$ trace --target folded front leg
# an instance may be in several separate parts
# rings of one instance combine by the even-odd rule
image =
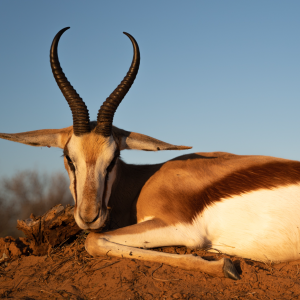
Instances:
[[[167,226],[163,226],[162,222],[158,220],[152,220],[104,233],[90,233],[86,240],[85,246],[88,253],[93,256],[110,255],[108,256],[122,257],[147,261],[162,263],[172,266],[188,270],[192,270],[204,272],[215,276],[232,278],[236,280],[240,278],[235,268],[230,259],[224,258],[218,261],[207,261],[198,256],[191,255],[184,255],[172,254],[148,250],[136,248],[133,247],[156,247],[184,245],[180,237],[176,238],[176,227],[174,227],[175,237],[170,237],[170,228]],[[160,233],[158,236],[158,228]]]

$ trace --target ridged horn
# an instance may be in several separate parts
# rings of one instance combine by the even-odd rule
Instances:
[[[131,65],[128,72],[124,78],[118,86],[104,102],[100,108],[98,113],[97,120],[97,125],[95,129],[96,133],[106,137],[110,136],[112,133],[112,128],[113,118],[116,110],[123,99],[129,90],[133,83],[135,79],[138,72],[140,61],[140,54],[138,45],[134,38],[130,34],[123,32],[124,34],[128,36],[132,43],[134,51],[133,58]]]
[[[69,105],[72,112],[73,120],[73,126],[74,134],[77,136],[90,132],[89,117],[89,113],[87,108],[85,104],[81,98],[77,93],[64,74],[59,62],[57,51],[57,48],[61,35],[71,27],[66,27],[58,32],[54,38],[51,46],[50,53],[50,62],[53,74],[58,86],[63,94]]]

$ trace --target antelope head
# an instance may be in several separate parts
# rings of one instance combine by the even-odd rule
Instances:
[[[64,159],[64,164],[70,179],[70,189],[75,202],[75,220],[81,229],[98,229],[104,224],[108,216],[108,204],[112,187],[118,171],[117,164],[121,149],[133,149],[150,151],[165,150],[184,150],[192,147],[172,145],[142,134],[126,131],[112,126],[114,113],[133,83],[137,74],[140,62],[140,56],[138,44],[130,34],[124,33],[131,40],[134,52],[132,62],[128,72],[122,81],[101,106],[98,113],[96,122],[90,122],[88,109],[83,101],[69,82],[63,72],[58,59],[57,49],[60,36],[70,27],[66,27],[57,33],[52,43],[50,51],[50,61],[53,74],[58,85],[69,105],[73,116],[73,126],[61,129],[49,129],[10,134],[0,133],[0,138],[34,146],[58,147],[63,149]]]

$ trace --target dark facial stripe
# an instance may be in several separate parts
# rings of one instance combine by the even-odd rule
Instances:
[[[109,175],[108,171],[105,177],[104,186],[102,200],[102,209],[104,210],[106,209],[105,202],[107,191],[107,184]]]
[[[76,178],[75,169],[73,171],[69,163],[68,161],[69,167],[71,170],[73,174],[74,178],[74,194],[75,200],[74,198],[75,205],[75,209],[77,206],[77,182]],[[68,145],[69,141],[70,143],[71,136],[70,136],[65,145],[63,151],[63,156],[65,157],[69,156]]]
[[[230,174],[215,182],[213,182],[204,189],[197,189],[197,178],[193,183],[192,181],[190,187],[186,186],[182,187],[180,186],[172,191],[161,188],[160,192],[167,201],[166,205],[164,207],[164,213],[172,216],[172,220],[181,220],[189,223],[195,216],[203,211],[207,207],[224,199],[263,189],[271,190],[277,188],[300,183],[300,162],[292,161],[288,161],[286,162],[272,162],[243,169]]]
[[[108,165],[107,172],[105,178],[103,194],[102,203],[102,207],[106,209],[105,205],[105,201],[107,192],[107,188],[109,176],[113,169],[113,168],[115,165],[120,154],[120,151],[118,149],[115,151],[115,155],[112,161],[109,166]]]
[[[75,172],[73,172],[74,180],[74,192],[75,200],[74,198],[75,202],[75,207],[77,207],[77,182]]]

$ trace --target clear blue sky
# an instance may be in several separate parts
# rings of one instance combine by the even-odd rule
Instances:
[[[133,35],[139,44],[141,53],[141,65],[136,81],[118,109],[113,124],[124,129],[143,133],[173,144],[193,146],[191,151],[169,151],[157,153],[133,151],[123,151],[123,157],[127,162],[146,163],[161,162],[179,155],[191,152],[224,151],[239,154],[262,154],[300,160],[300,9],[300,1],[128,1],[29,1],[10,1],[0,1],[0,30],[1,38],[0,77],[1,87],[0,132],[11,133],[47,128],[67,127],[72,124],[71,112],[53,78],[49,62],[49,50],[53,38],[60,29],[67,26],[72,28],[63,35],[59,45],[59,55],[62,67],[71,83],[84,100],[89,108],[91,119],[95,119],[100,105],[119,83],[127,72],[132,58],[132,47],[130,41],[122,32],[126,31]],[[20,170],[36,168],[49,171],[64,170],[61,149],[37,148],[0,140],[0,176],[11,175]]]

